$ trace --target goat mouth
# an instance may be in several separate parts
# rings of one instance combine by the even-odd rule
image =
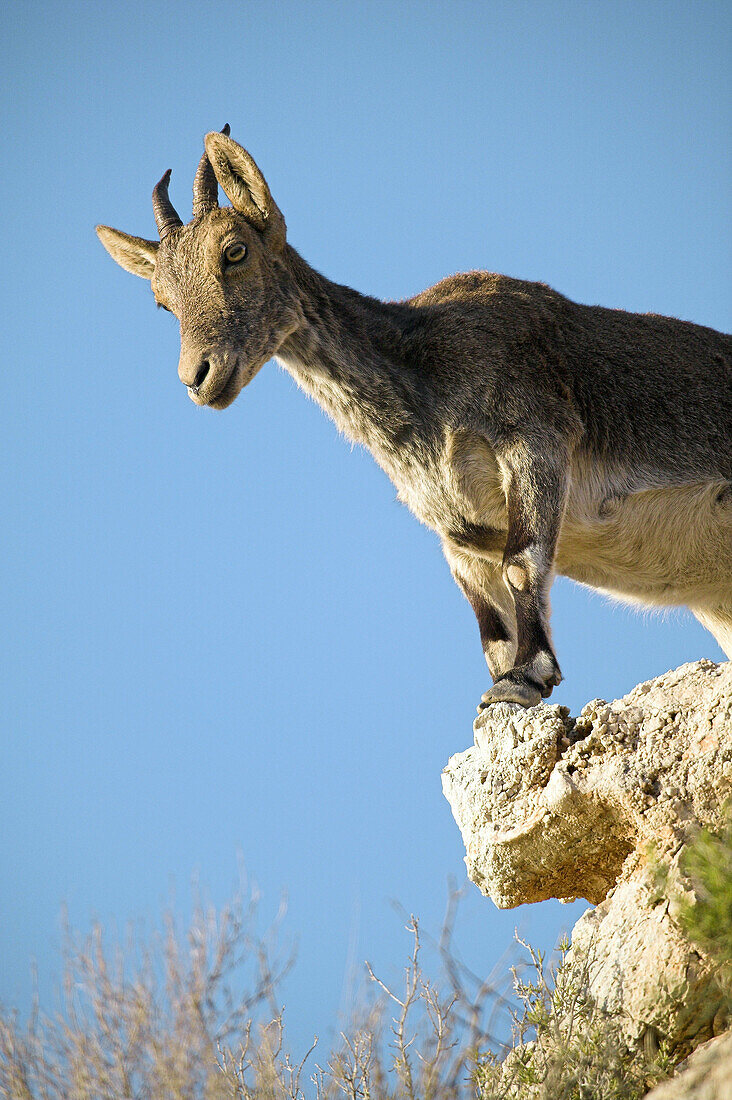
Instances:
[[[241,384],[239,366],[237,359],[223,384],[214,397],[209,399],[206,403],[209,407],[217,409],[223,409],[232,403],[242,388]]]

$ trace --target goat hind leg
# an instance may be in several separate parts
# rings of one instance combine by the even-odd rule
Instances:
[[[704,608],[692,608],[693,613],[699,621],[714,637],[728,658],[732,660],[732,606],[728,607]]]

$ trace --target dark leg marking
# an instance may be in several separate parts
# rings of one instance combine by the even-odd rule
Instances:
[[[467,597],[476,615],[480,633],[481,641],[485,647],[488,643],[496,641],[507,642],[511,639],[501,616],[496,609],[478,594],[472,594]]]
[[[517,647],[514,667],[504,672],[482,699],[483,707],[498,701],[512,701],[525,706],[534,706],[549,695],[562,676],[547,633],[548,607],[546,596],[566,496],[567,468],[560,455],[550,444],[542,451],[525,440],[518,441],[500,458],[509,475],[507,490],[508,534],[503,557],[503,578],[514,600],[517,630]]]
[[[477,619],[483,651],[493,678],[497,679],[506,666],[505,653],[502,643],[512,643],[512,633],[498,609],[479,591],[475,587],[458,575],[454,574],[458,583],[472,607]]]
[[[480,552],[492,552],[502,554],[506,543],[507,533],[497,528],[463,521],[459,525],[449,530],[446,536],[449,541],[463,549]]]

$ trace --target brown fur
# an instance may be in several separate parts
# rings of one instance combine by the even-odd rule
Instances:
[[[732,657],[732,339],[713,330],[671,318],[579,305],[545,286],[484,272],[455,275],[403,303],[383,303],[329,281],[309,267],[287,242],[284,220],[251,156],[223,133],[206,137],[207,156],[233,209],[197,202],[203,212],[187,225],[157,209],[167,201],[167,179],[155,190],[160,243],[98,227],[101,241],[121,266],[151,280],[156,299],[178,316],[181,326],[180,376],[195,403],[224,409],[271,356],[278,359],[349,437],[369,448],[416,516],[439,533],[450,568],[477,613],[484,653],[495,682],[482,701],[507,700],[533,706],[562,678],[549,638],[549,590],[555,571],[622,599],[654,606],[687,604]],[[225,259],[231,245],[246,246],[246,258],[233,264]]]

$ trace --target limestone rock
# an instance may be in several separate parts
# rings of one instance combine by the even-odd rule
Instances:
[[[452,757],[443,774],[443,788],[464,839],[469,877],[501,908],[552,898],[582,897],[597,906],[582,917],[573,931],[573,952],[590,953],[589,991],[598,1005],[623,1014],[628,1039],[639,1039],[652,1028],[686,1050],[719,1030],[719,996],[709,982],[713,966],[687,941],[675,920],[676,900],[685,889],[677,866],[683,845],[699,826],[720,827],[732,789],[732,665],[702,660],[642,684],[616,702],[594,700],[574,719],[559,705],[544,705],[526,710],[507,703],[492,705],[475,722],[474,747]],[[658,890],[659,868],[671,889]]]
[[[694,1051],[678,1069],[673,1078],[658,1086],[645,1096],[645,1100],[732,1100],[732,1031],[708,1041]]]

